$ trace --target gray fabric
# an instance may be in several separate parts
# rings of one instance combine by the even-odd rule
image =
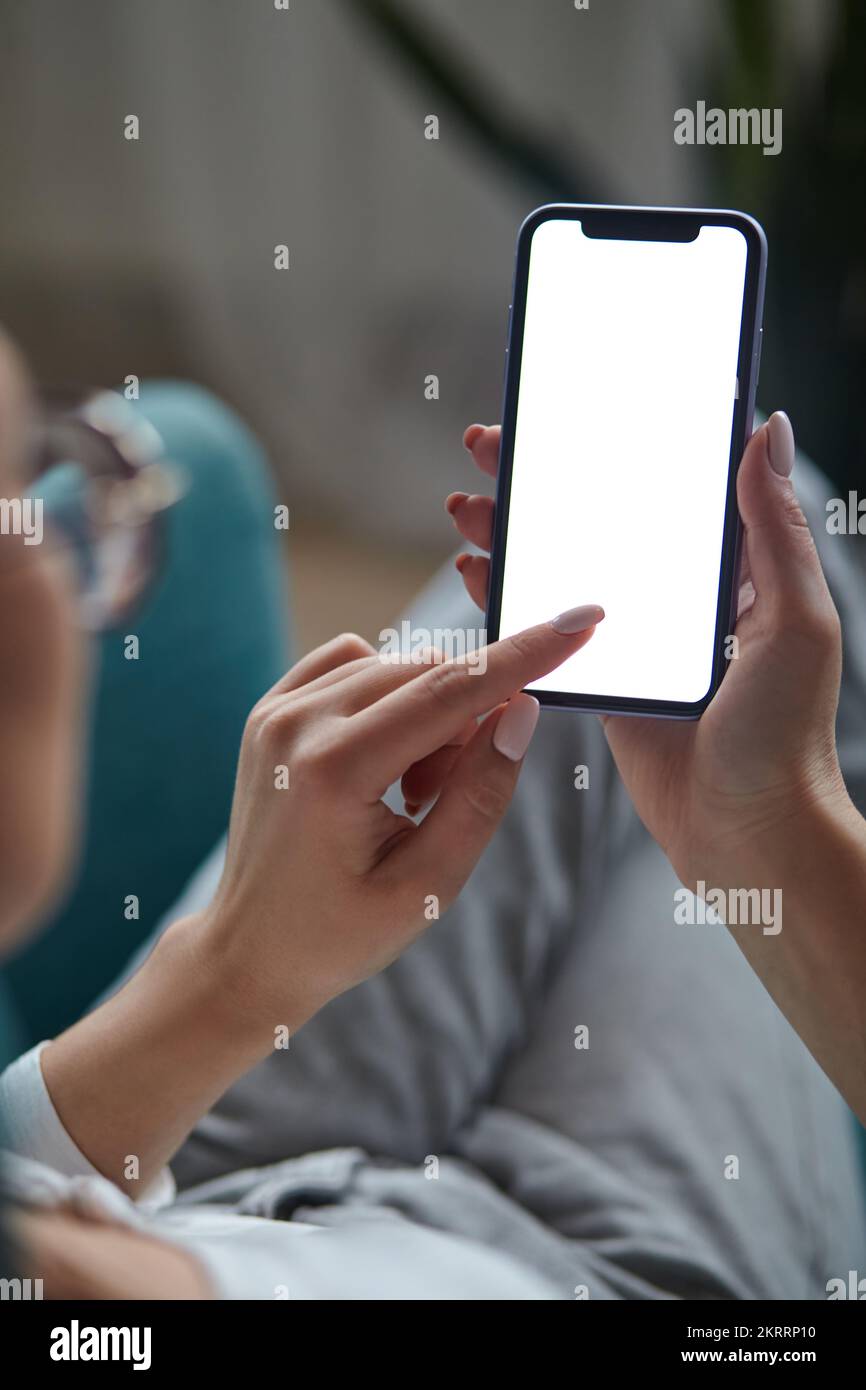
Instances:
[[[281,1050],[232,1089],[198,1127],[174,1164],[181,1184],[212,1183],[186,1199],[233,1202],[245,1210],[327,1224],[350,1223],[388,1209],[407,1219],[478,1240],[528,1264],[565,1297],[824,1298],[826,1281],[864,1264],[864,1219],[851,1116],[764,991],[722,926],[684,927],[673,924],[674,875],[631,811],[594,717],[544,712],[509,815],[456,907],[386,973],[330,1004]],[[843,617],[847,651],[839,733],[844,769],[861,807],[866,797],[866,641],[862,584],[849,540],[825,535],[821,480],[802,461],[797,474]],[[454,579],[440,580],[411,615],[420,627],[477,624]],[[207,899],[219,870],[220,850],[179,912]],[[279,1163],[279,1168],[212,1181],[239,1168]],[[589,766],[590,787],[574,790],[574,765]],[[574,1048],[577,1026],[589,1027],[589,1048]],[[331,1176],[316,1187],[316,1164]],[[740,1176],[725,1176],[736,1158]]]

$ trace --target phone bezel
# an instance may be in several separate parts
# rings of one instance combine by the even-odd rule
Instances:
[[[767,251],[766,237],[759,223],[747,214],[733,210],[568,204],[549,204],[533,210],[519,230],[508,334],[502,425],[486,622],[489,642],[498,639],[505,560],[505,540],[509,510],[531,246],[536,229],[550,219],[583,221],[588,235],[618,239],[661,240],[694,240],[703,226],[729,226],[741,231],[746,241],[747,253],[738,359],[738,396],[733,416],[718,591],[711,682],[705,695],[695,703],[613,696],[577,695],[562,691],[531,691],[544,707],[684,719],[698,719],[714,697],[726,670],[725,639],[733,631],[741,539],[736,497],[736,475],[745,445],[751,433],[759,364]]]

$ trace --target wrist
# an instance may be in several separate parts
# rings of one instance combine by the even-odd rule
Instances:
[[[764,886],[798,881],[813,868],[823,864],[838,846],[860,840],[866,846],[866,824],[853,804],[840,776],[821,789],[801,796],[788,795],[764,814],[749,816],[744,813],[741,825],[728,835],[720,833],[705,856],[701,876],[708,886],[727,887]]]
[[[279,1029],[293,1035],[327,1000],[313,999],[311,992],[287,982],[286,962],[281,961],[277,969],[267,968],[250,949],[243,922],[223,906],[214,904],[205,911],[175,925],[183,931],[184,941],[180,948],[189,954],[197,977],[204,985],[220,1027],[246,1049],[254,1049],[259,1061],[274,1048]],[[289,955],[288,933],[286,933],[285,956]]]

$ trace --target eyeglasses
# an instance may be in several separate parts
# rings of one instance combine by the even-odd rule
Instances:
[[[161,435],[126,399],[114,391],[100,390],[81,397],[45,393],[33,426],[28,456],[29,480],[25,496],[37,505],[50,533],[73,552],[79,584],[79,610],[83,626],[94,631],[116,626],[131,614],[158,572],[164,548],[165,514],[185,492],[182,474],[166,457]]]

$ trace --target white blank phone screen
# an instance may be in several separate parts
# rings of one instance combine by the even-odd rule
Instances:
[[[504,637],[579,604],[600,603],[607,613],[588,646],[531,688],[580,694],[684,702],[700,701],[710,687],[747,251],[745,236],[735,228],[704,226],[693,242],[615,240],[586,237],[578,220],[543,221],[532,238],[499,632]]]

